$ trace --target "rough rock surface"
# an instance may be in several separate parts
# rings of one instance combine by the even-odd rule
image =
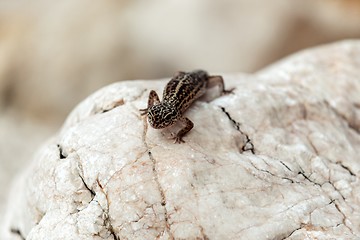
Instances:
[[[103,88],[86,99],[71,113],[60,132],[46,143],[38,152],[31,165],[14,184],[2,235],[12,239],[115,239],[360,239],[360,158],[360,41],[348,41],[302,52],[254,75],[224,75],[227,87],[236,87],[234,94],[213,99],[208,96],[194,104],[186,114],[195,124],[194,129],[184,138],[185,144],[174,144],[168,138],[178,127],[162,130],[153,130],[140,115],[138,109],[146,106],[149,88],[161,92],[167,80],[122,82]],[[209,93],[217,94],[215,89]]]

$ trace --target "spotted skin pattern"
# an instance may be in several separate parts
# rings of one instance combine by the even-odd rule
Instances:
[[[175,142],[173,143],[180,143],[184,142],[183,137],[192,129],[194,125],[192,121],[185,117],[183,117],[184,112],[188,109],[193,102],[204,94],[207,88],[217,85],[220,87],[221,95],[230,93],[234,90],[224,90],[224,82],[222,76],[209,76],[208,73],[202,70],[197,70],[190,72],[177,72],[173,78],[168,83],[165,87],[163,93],[163,99],[161,102],[157,94],[154,90],[149,91],[148,106],[146,109],[140,109],[142,115],[147,115],[148,121],[151,126],[156,129],[161,129],[172,125],[176,122],[180,121],[185,127],[178,132],[174,138]]]

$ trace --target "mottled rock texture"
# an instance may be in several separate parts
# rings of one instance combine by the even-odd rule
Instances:
[[[70,239],[354,239],[360,238],[360,56],[360,41],[347,41],[299,53],[254,75],[224,75],[227,88],[236,87],[234,94],[213,98],[217,92],[214,88],[202,100],[198,101],[187,111],[186,116],[194,122],[195,128],[183,139],[187,142],[179,145],[168,139],[180,126],[162,130],[153,130],[140,115],[138,109],[146,107],[147,97],[150,89],[161,92],[168,79],[157,81],[138,81],[115,83],[96,92],[75,108],[60,131],[41,148],[35,156],[31,166],[19,177],[14,185],[2,234],[9,239]]]

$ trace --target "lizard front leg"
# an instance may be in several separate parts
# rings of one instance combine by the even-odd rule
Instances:
[[[155,104],[161,103],[160,102],[159,98],[157,94],[154,90],[151,90],[149,94],[148,103],[148,104],[147,108],[143,109],[139,109],[140,113],[141,111],[141,116],[142,116],[148,113],[148,109],[154,105]]]
[[[181,129],[173,139],[175,140],[174,143],[182,143],[186,142],[181,138],[184,136],[192,129],[194,125],[192,121],[185,117],[181,117],[178,121],[181,121],[185,126],[185,127]]]
[[[219,86],[221,92],[221,96],[222,95],[228,94],[233,92],[234,88],[233,88],[229,90],[225,90],[224,81],[222,77],[223,76],[209,76],[208,79],[207,88],[210,88],[214,86]]]

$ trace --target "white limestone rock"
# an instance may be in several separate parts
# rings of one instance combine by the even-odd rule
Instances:
[[[19,239],[20,234],[28,240],[51,239],[293,239],[360,239],[360,163],[358,154],[360,147],[360,41],[347,41],[302,52],[254,75],[224,75],[227,88],[236,87],[234,94],[223,96],[210,101],[197,101],[186,113],[196,126],[184,139],[186,143],[178,145],[168,138],[179,126],[163,130],[152,129],[140,115],[138,109],[146,107],[149,89],[153,89],[160,93],[168,80],[120,82],[103,88],[86,99],[71,113],[60,132],[45,144],[34,157],[32,164],[18,179],[14,185],[2,234],[8,239]]]

